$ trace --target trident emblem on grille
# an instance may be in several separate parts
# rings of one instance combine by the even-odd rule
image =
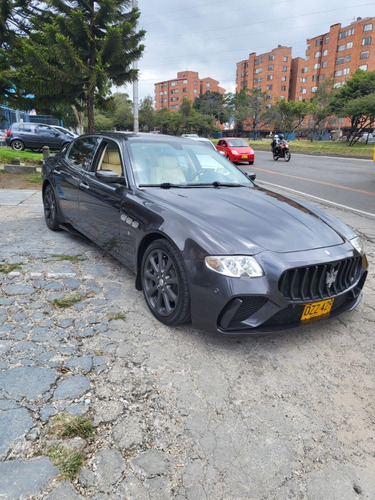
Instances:
[[[326,273],[326,284],[329,289],[331,287],[333,283],[335,283],[338,272],[338,270],[336,270],[332,267],[330,271]]]

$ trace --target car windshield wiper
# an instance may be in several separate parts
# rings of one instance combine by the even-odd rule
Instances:
[[[214,188],[221,187],[248,187],[247,185],[238,183],[223,182],[217,181],[213,181],[215,182],[205,183],[190,183],[186,185],[189,187],[216,187]]]
[[[157,184],[139,184],[138,188],[151,187],[157,187],[163,189],[178,188],[182,188],[187,186],[185,185],[176,184],[172,183],[166,182],[165,183]]]

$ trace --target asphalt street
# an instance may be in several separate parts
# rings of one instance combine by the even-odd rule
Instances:
[[[59,499],[236,500],[306,499],[311,500],[373,500],[375,496],[375,417],[375,227],[373,219],[330,206],[320,205],[358,230],[364,239],[371,268],[359,308],[339,318],[276,335],[236,339],[206,334],[189,326],[170,328],[159,323],[148,311],[141,293],[135,290],[133,274],[86,239],[63,232],[53,233],[45,227],[40,191],[0,191],[0,266],[15,265],[11,273],[0,272],[0,499],[55,500]],[[96,427],[91,439],[74,438],[56,444],[81,451],[86,461],[75,480],[62,480],[46,452],[53,445],[48,428],[54,416],[66,413],[88,416]],[[56,308],[53,301],[79,294],[82,300],[65,309]]]

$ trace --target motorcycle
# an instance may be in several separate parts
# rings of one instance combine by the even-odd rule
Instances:
[[[286,162],[290,161],[291,157],[291,153],[290,152],[288,143],[285,141],[282,143],[278,145],[280,146],[273,148],[273,158],[276,162],[279,158],[283,158],[285,162]]]

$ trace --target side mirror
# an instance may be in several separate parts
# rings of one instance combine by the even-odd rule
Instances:
[[[107,183],[118,183],[125,184],[125,182],[124,178],[119,176],[116,172],[109,170],[98,170],[96,173],[96,177],[101,181]]]
[[[224,156],[225,156],[225,152],[221,150],[220,149],[219,153]]]
[[[253,172],[245,172],[245,174],[250,180],[254,181],[256,178],[256,174]]]

